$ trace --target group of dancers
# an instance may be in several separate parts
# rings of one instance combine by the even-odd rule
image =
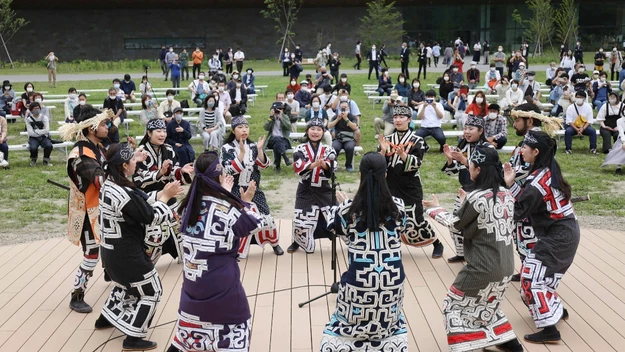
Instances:
[[[337,235],[347,242],[349,265],[340,282],[336,308],[323,332],[321,351],[404,351],[408,349],[407,327],[402,308],[405,276],[402,264],[402,244],[417,247],[433,245],[432,258],[441,258],[445,249],[423,213],[448,227],[457,251],[449,262],[466,262],[442,303],[450,351],[463,351],[495,346],[501,350],[514,352],[524,350],[500,306],[510,280],[520,280],[522,298],[540,331],[523,337],[530,343],[551,343],[561,340],[555,324],[569,316],[555,290],[574,258],[579,240],[579,229],[571,202],[571,187],[564,179],[555,158],[556,143],[549,134],[559,127],[559,120],[528,112],[513,112],[515,132],[523,137],[509,163],[501,165],[497,151],[484,139],[484,119],[470,117],[464,126],[464,137],[457,147],[444,146],[447,161],[441,171],[458,175],[461,186],[452,211],[441,208],[436,197],[425,201],[419,172],[429,146],[410,129],[411,109],[397,105],[393,111],[394,133],[380,137],[378,151],[364,154],[360,164],[360,186],[352,200],[342,192],[337,192],[338,205],[332,203],[331,175],[336,169],[336,151],[322,142],[326,127],[322,119],[311,119],[306,128],[305,141],[294,149],[293,168],[299,179],[294,212],[291,253],[301,248],[308,254],[315,250],[315,239]],[[249,125],[243,116],[232,117],[232,131],[220,151],[203,152],[193,164],[181,165],[166,138],[166,124],[157,118],[148,122],[145,138],[136,147],[131,143],[115,144],[104,150],[100,143],[106,137],[115,115],[88,107],[75,121],[59,129],[64,140],[79,139],[68,158],[70,189],[68,239],[82,246],[84,257],[76,275],[69,308],[84,314],[93,310],[83,297],[101,255],[105,278],[115,284],[95,324],[95,329],[116,328],[125,334],[123,350],[147,350],[156,348],[156,343],[145,339],[163,291],[155,264],[164,253],[181,261],[184,275],[177,324],[169,351],[248,351],[251,343],[251,314],[241,281],[238,260],[247,256],[250,244],[270,245],[276,255],[282,255],[276,226],[261,188],[261,170],[271,165],[263,136],[256,143],[249,140]],[[515,246],[522,260],[522,272],[515,279],[513,256]],[[191,184],[185,196],[182,184]]]

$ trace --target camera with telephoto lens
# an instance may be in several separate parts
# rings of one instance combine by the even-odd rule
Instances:
[[[283,102],[274,102],[270,108],[276,112],[282,112],[282,109],[283,111],[285,107]]]
[[[426,103],[429,104],[433,103],[434,101],[434,99],[428,98],[427,100],[426,98]]]

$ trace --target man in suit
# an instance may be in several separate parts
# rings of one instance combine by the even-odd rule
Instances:
[[[408,69],[410,57],[410,50],[407,45],[408,44],[404,42],[403,44],[402,42],[402,49],[400,53],[401,68],[401,72],[405,75],[407,80],[409,80],[409,73]]]
[[[427,55],[427,51],[423,42],[421,42],[420,45],[418,55],[419,70],[417,79],[421,79],[420,78],[421,71],[423,68],[424,80],[426,79]]]
[[[376,79],[379,79],[379,74],[378,69],[380,56],[378,51],[376,51],[376,48],[375,43],[367,54],[367,58],[369,62],[369,69],[368,78],[370,81],[371,77],[371,73],[374,68],[375,70]]]

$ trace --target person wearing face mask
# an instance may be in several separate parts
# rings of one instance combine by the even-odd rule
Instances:
[[[190,143],[190,140],[192,136],[190,124],[189,122],[183,119],[183,111],[180,107],[173,110],[174,118],[168,123],[166,128],[167,134],[166,143],[171,145],[177,156],[180,164],[185,165],[191,163],[195,160],[195,153],[193,148]]]
[[[593,73],[592,80],[590,81],[591,87],[594,83],[599,82],[599,73],[601,73],[597,70],[596,69]]]
[[[541,94],[540,89],[541,88],[540,83],[535,80],[536,73],[533,71],[527,71],[525,76],[519,81],[520,88],[523,92],[524,96],[531,96],[537,105],[540,103]]]
[[[220,102],[223,102],[224,106],[224,108],[223,112],[226,123],[230,123],[232,116],[230,112],[229,111],[232,104],[232,100],[229,91],[227,91],[225,86],[226,86],[224,81],[219,81],[217,89],[218,93]]]
[[[151,84],[148,80],[147,76],[144,75],[139,86],[139,91],[140,89],[141,96],[146,95],[154,96],[154,92],[153,92]]]
[[[241,115],[245,114],[247,110],[247,103],[248,101],[246,88],[242,84],[241,79],[238,79],[235,83],[234,87],[228,91],[233,106],[234,104],[238,105],[239,109]]]
[[[417,78],[420,79],[420,75],[422,70],[424,75],[424,80],[426,79],[427,59],[427,49],[425,48],[425,44],[421,41],[418,53],[418,61],[419,65],[418,74]]]
[[[245,59],[245,56],[243,52],[240,48],[237,48],[237,50],[233,56],[237,71],[241,72],[243,68],[243,64]]]
[[[289,67],[291,63],[292,62],[290,53],[288,48],[286,47],[285,46],[283,53],[281,54],[280,61],[282,65],[283,71],[283,76],[288,78],[289,74]]]
[[[589,136],[591,154],[597,154],[596,147],[596,141],[597,137],[596,132],[591,125],[593,121],[593,110],[590,104],[586,103],[587,94],[581,90],[575,93],[575,103],[568,107],[566,111],[566,118],[565,145],[566,145],[565,154],[572,154],[572,141],[574,135],[580,136],[585,135]]]
[[[326,67],[324,66],[325,67],[320,67],[319,72],[316,76],[315,81],[315,85],[317,93],[317,94],[321,94],[324,90],[325,87],[327,86],[331,88],[331,84],[330,82],[335,78],[330,74],[328,73]]]
[[[34,86],[31,82],[28,82],[24,84],[24,91],[25,91],[21,96],[21,100],[22,108],[21,110],[22,116],[24,115],[32,101],[31,100],[32,95],[35,91]]]
[[[79,104],[79,102],[77,93],[76,89],[72,87],[68,91],[68,96],[65,100],[64,105],[65,121],[66,123],[70,123],[74,122],[74,116],[73,114],[75,106],[76,108]]]
[[[58,57],[55,56],[54,52],[50,51],[52,52],[47,53],[49,54],[43,59],[47,61],[46,65],[48,70],[48,79],[49,87],[54,88],[56,88],[56,64],[58,61]]]
[[[360,70],[361,68],[360,66],[362,61],[361,50],[361,41],[357,41],[356,44],[355,49],[354,51],[357,62],[354,64],[353,68],[357,70]]]
[[[390,77],[387,69],[383,67],[382,72],[382,76],[381,74],[378,78],[378,87],[377,91],[379,94],[379,96],[384,96],[382,95],[386,94],[390,96],[393,86],[391,77]]]
[[[467,72],[467,75],[468,85],[470,89],[474,89],[475,88],[479,85],[480,81],[480,72],[476,65],[477,65],[477,61],[472,61],[471,64],[470,68]]]
[[[122,123],[125,116],[121,115],[125,112],[124,105],[122,101],[117,94],[117,88],[111,87],[108,93],[108,97],[104,100],[103,105],[103,109],[111,109],[115,115],[114,119],[119,117]]]
[[[143,95],[141,100],[142,110],[140,114],[140,120],[143,125],[147,125],[148,122],[153,119],[158,118],[158,104],[148,95]]]
[[[205,80],[205,72],[200,72],[197,80],[195,80],[189,84],[188,89],[190,92],[192,98],[199,108],[201,106],[204,100],[211,90],[210,86]]]
[[[295,99],[295,94],[292,90],[287,88],[285,92],[286,99],[284,102],[290,109],[291,112],[296,112],[296,113],[300,111],[300,103],[296,100]],[[291,132],[297,132],[297,121],[299,118],[297,114],[293,114],[290,119],[291,123]]]
[[[33,102],[29,107],[29,111],[25,118],[26,127],[28,135],[28,148],[30,152],[30,166],[34,166],[37,162],[39,146],[44,149],[43,166],[52,166],[50,163],[50,155],[53,149],[52,142],[49,135],[50,130],[49,121],[49,117],[42,113],[41,105],[37,102]]]
[[[599,111],[602,106],[606,103],[608,99],[608,95],[612,92],[611,83],[607,79],[607,73],[602,71],[599,76],[599,80],[593,83],[592,88],[594,93],[594,97],[593,106]]]
[[[189,76],[188,63],[189,55],[184,47],[182,51],[179,55],[179,63],[181,67],[181,79],[185,81],[185,71],[186,73],[186,80],[189,80]]]
[[[588,75],[585,71],[585,66],[582,64],[580,64],[577,69],[577,72],[573,74],[570,78],[571,83],[574,85],[574,90],[577,91],[581,90],[585,91],[586,89],[586,84],[590,79]]]
[[[472,61],[476,63],[480,62],[480,58],[482,47],[480,42],[478,41],[477,40],[473,47],[473,59]]]
[[[578,41],[575,46],[574,49],[574,57],[576,61],[577,62],[583,64],[584,64],[583,57],[584,52],[583,51],[583,47],[582,47],[580,42]]]
[[[461,69],[458,66],[452,65],[451,69],[450,78],[452,83],[454,83],[454,87],[458,87],[463,84],[464,84],[465,79]]]
[[[332,77],[331,84],[334,84],[334,79],[339,77],[339,71],[341,63],[341,61],[337,52],[336,52],[329,58],[328,65],[330,69],[330,74]]]
[[[191,56],[193,61],[193,75],[194,81],[196,78],[196,73],[197,71],[198,76],[201,70],[201,66],[204,56],[203,52],[201,51],[199,47],[196,47],[196,49],[192,54]]]
[[[491,104],[488,108],[488,115],[485,120],[485,132],[486,140],[497,149],[504,147],[507,142],[507,119],[500,114],[500,108],[498,104]]]
[[[209,95],[205,100],[203,104],[203,110],[200,111],[197,125],[202,137],[204,149],[205,151],[214,150],[218,150],[221,148],[222,142],[226,132],[226,123],[222,113],[219,107],[219,98],[213,95]]]
[[[178,60],[178,55],[176,55],[173,62],[169,64],[169,68],[171,75],[172,88],[180,88],[181,72],[181,66]],[[176,90],[176,95],[179,95],[178,90]]]
[[[300,104],[300,110],[298,116],[300,118],[304,118],[308,109],[310,108],[310,104],[312,99],[312,95],[309,90],[309,86],[308,81],[304,80],[300,82],[300,88],[295,94],[295,98]]]
[[[410,50],[406,42],[402,43],[402,47],[400,52],[401,72],[403,74],[407,77],[409,77],[409,70],[410,54]]]
[[[412,119],[415,120],[417,116],[417,111],[425,102],[425,93],[421,89],[421,85],[420,80],[416,79],[412,79],[412,86],[408,94],[408,105],[412,110]]]
[[[342,73],[339,80],[338,81],[334,86],[332,90],[332,92],[337,92],[341,90],[345,90],[349,93],[351,93],[351,86],[349,82],[348,83],[348,78],[347,74],[343,73]]]
[[[457,48],[454,52],[452,60],[452,68],[456,67],[457,71],[454,72],[457,72],[461,73],[463,72],[464,60],[458,49]]]
[[[161,45],[161,50],[159,54],[159,61],[163,75],[165,75],[166,69],[167,68],[166,55],[168,52],[165,45]]]
[[[611,77],[611,82],[618,78],[621,83],[622,81],[619,75],[619,70],[624,63],[622,54],[615,45],[610,53],[608,59],[610,65]]]
[[[291,77],[295,77],[297,81],[299,77],[299,76],[303,70],[301,60],[294,58],[296,59],[292,59],[292,61],[289,67],[289,76]]]
[[[506,92],[505,105],[506,108],[513,109],[517,107],[518,105],[522,104],[524,96],[522,91],[519,87],[519,82],[516,80],[512,80],[510,83],[510,89]]]
[[[334,130],[334,138],[332,142],[332,146],[336,153],[340,153],[342,149],[345,150],[346,161],[345,162],[346,172],[354,172],[353,164],[354,150],[356,144],[354,136],[356,131],[358,130],[358,122],[356,117],[350,114],[349,105],[347,101],[339,102],[339,112],[332,118],[328,124],[328,128]]]
[[[505,106],[503,106],[502,102],[504,101],[506,97],[506,93],[509,89],[510,88],[510,84],[508,79],[505,75],[495,87],[495,92],[498,96],[498,102],[501,108],[505,110]]]
[[[594,63],[594,69],[599,71],[603,71],[604,70],[603,66],[606,58],[606,55],[603,48],[599,48],[599,50],[595,53],[594,58],[595,62]]]
[[[434,60],[434,64],[436,68],[438,65],[441,54],[441,47],[437,41],[434,46],[432,48],[432,53]]]
[[[162,119],[167,123],[169,123],[173,117],[173,112],[175,108],[181,107],[180,103],[174,99],[175,95],[175,91],[171,90],[166,90],[166,100],[160,103],[158,107],[158,117]]]
[[[82,114],[89,105],[87,105],[87,98],[85,93],[80,93],[78,96],[77,101],[78,99],[78,103],[74,108],[72,114],[74,118],[73,122],[77,121],[79,116]]]
[[[241,79],[238,71],[234,71],[231,76],[229,81],[227,82],[226,86],[226,90],[230,90],[236,86],[236,82]]]
[[[135,96],[136,87],[135,82],[131,80],[131,76],[129,74],[125,74],[124,77],[124,81],[120,81],[120,88],[124,95],[124,99],[125,101],[129,101],[133,103],[136,101]],[[172,75],[173,77],[173,72]]]
[[[513,77],[521,83],[523,79],[524,79],[527,72],[526,67],[524,62],[520,62],[517,69],[514,73]]]
[[[568,49],[567,45],[561,44],[560,50],[560,54],[559,56],[561,60],[565,55],[567,55]]]
[[[175,58],[177,54],[174,51],[173,47],[170,47],[168,51],[165,56],[165,60],[166,70],[164,74],[165,76],[165,81],[167,81],[170,70],[170,69],[169,65],[173,63]]]
[[[550,64],[550,67],[546,69],[545,73],[546,75],[546,85],[551,86],[552,84],[553,79],[556,78],[556,74],[557,68],[556,63],[552,61]]]
[[[441,102],[445,110],[450,112],[452,115],[456,112],[452,105],[453,101],[449,101],[449,97],[454,91],[454,84],[451,80],[450,73],[444,73],[441,81],[439,87],[439,95],[441,98]]]
[[[246,69],[246,73],[243,77],[243,83],[245,86],[247,90],[247,94],[256,94],[255,89],[255,77],[253,74],[254,70],[251,68]]]
[[[369,63],[369,67],[368,80],[372,79],[371,78],[371,72],[375,69],[375,73],[376,79],[379,79],[379,74],[378,70],[379,64],[379,51],[376,50],[376,46],[372,44],[371,50],[367,52],[367,57],[366,57]]]
[[[303,59],[303,52],[301,48],[300,44],[296,44],[294,52],[295,57],[294,59],[299,61],[300,63]]]
[[[334,109],[332,107],[337,105],[339,101],[338,95],[332,95],[332,87],[328,85],[323,88],[323,94],[320,94],[319,96],[321,108],[327,112],[328,119],[332,119],[335,115]]]
[[[489,69],[485,74],[485,83],[484,88],[490,90],[491,94],[496,94],[496,87],[500,84],[501,78],[500,72],[496,70],[496,64],[494,61],[492,64],[491,62]]]
[[[0,116],[5,116],[11,114],[11,109],[13,102],[16,98],[16,94],[12,87],[12,86],[9,80],[5,80],[2,85],[1,89],[0,100]]]
[[[619,101],[618,94],[614,92],[610,92],[608,95],[608,100],[598,111],[596,119],[600,124],[600,134],[603,141],[602,150],[604,154],[608,154],[612,148],[612,139],[616,142],[619,137],[619,131],[617,127],[617,121],[623,117],[625,117],[625,105]],[[617,145],[615,142],[615,149],[621,150],[622,145]]]
[[[560,63],[560,67],[564,68],[567,73],[567,74],[572,70],[574,70],[576,64],[576,60],[573,56],[573,52],[569,49],[566,54],[562,58]]]
[[[209,69],[209,76],[211,76],[215,75],[218,71],[222,69],[221,64],[221,63],[218,58],[218,54],[214,53],[212,57],[210,58],[208,63]]]
[[[411,87],[407,81],[406,76],[402,73],[400,73],[397,78],[397,82],[393,89],[397,91],[400,96],[405,98],[401,100],[407,101],[407,98]]]
[[[276,101],[272,105],[269,116],[264,125],[264,130],[267,131],[267,143],[266,148],[269,148],[273,150],[275,170],[276,174],[281,172],[281,163],[283,158],[286,166],[293,164],[286,153],[286,150],[291,148],[291,144],[289,138],[291,127],[290,118],[284,113],[286,108],[284,102],[280,101]],[[277,93],[276,98],[284,99],[283,93]]]
[[[288,85],[287,84],[286,89],[291,89],[296,94],[301,88],[300,84],[298,83],[296,78],[295,77],[291,77],[291,78]]]
[[[124,102],[126,101],[126,97],[123,90],[121,88],[121,82],[119,79],[115,78],[112,82],[113,83],[113,87],[115,90],[116,95],[120,101]]]

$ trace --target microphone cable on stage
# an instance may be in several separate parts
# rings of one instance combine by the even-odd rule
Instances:
[[[247,298],[282,292],[297,289],[303,288],[318,287],[323,287],[327,288],[331,286],[325,285],[303,285],[299,286],[277,290],[260,293],[252,294],[246,296]],[[97,351],[109,342],[122,337],[124,337],[127,335],[121,335],[109,339],[104,342],[94,349],[93,352]],[[177,319],[172,321],[167,322],[148,328],[153,329],[177,322]]]

